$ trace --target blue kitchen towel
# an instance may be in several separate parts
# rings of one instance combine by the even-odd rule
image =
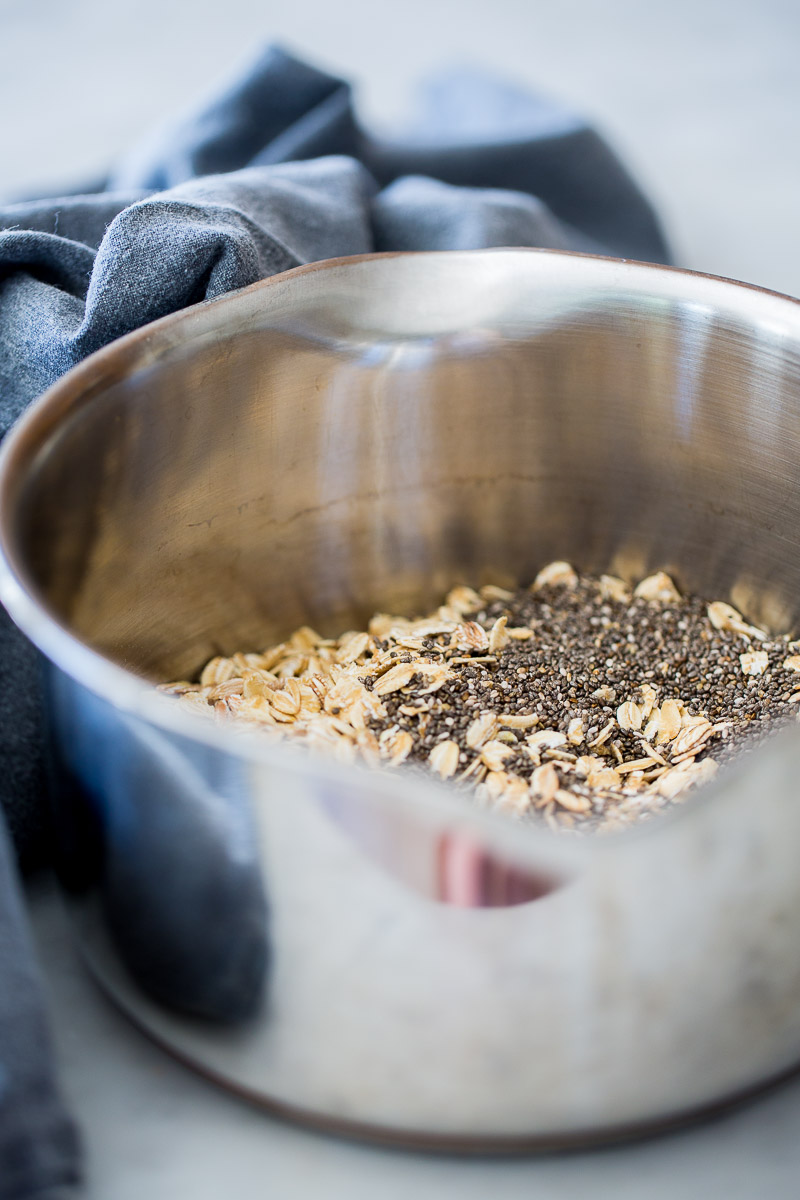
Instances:
[[[659,224],[645,198],[599,134],[566,108],[471,71],[444,75],[424,94],[418,116],[402,138],[378,140],[358,125],[348,84],[273,47],[262,54],[247,73],[197,114],[166,126],[121,162],[99,191],[0,206],[0,438],[34,398],[88,354],[152,320],[308,261],[379,250],[461,249],[508,245],[563,248],[665,262],[668,254]],[[0,828],[0,1200],[47,1200],[76,1177],[77,1142],[54,1083],[41,999],[16,892],[14,872]],[[23,865],[47,855],[43,796],[40,707],[34,651],[0,609],[0,801]]]
[[[0,812],[0,1200],[67,1200],[80,1177],[78,1135],[62,1104],[56,1082],[38,972],[34,964],[32,950],[19,895],[15,868]]]

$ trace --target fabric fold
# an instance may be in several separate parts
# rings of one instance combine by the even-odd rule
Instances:
[[[281,162],[332,154],[358,155],[358,137],[352,112],[351,91],[348,83],[297,58],[276,46],[268,46],[247,69],[207,103],[178,121],[170,121],[127,155],[109,177],[107,189],[141,187],[151,190],[166,190],[192,178],[235,171],[247,165]]]
[[[78,1134],[65,1110],[55,1077],[51,1043],[42,996],[42,986],[18,892],[18,882],[6,838],[4,824],[0,817],[0,1200],[34,1200],[80,1181]]]

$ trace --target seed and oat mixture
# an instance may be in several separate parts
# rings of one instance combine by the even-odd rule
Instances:
[[[800,710],[800,643],[771,636],[751,625],[730,605],[682,595],[663,571],[646,578],[633,590],[616,576],[579,576],[568,563],[545,566],[529,589],[455,587],[435,614],[416,620],[378,613],[365,631],[349,631],[337,639],[326,639],[304,626],[285,642],[263,651],[210,660],[197,683],[179,682],[161,688],[216,719],[251,722],[348,762],[358,759],[393,767],[414,762],[470,790],[480,804],[517,816],[540,816],[553,828],[610,830],[654,814],[710,778],[722,762]]]

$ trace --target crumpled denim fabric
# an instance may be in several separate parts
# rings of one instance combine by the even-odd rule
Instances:
[[[65,1111],[58,1088],[40,982],[24,917],[15,866],[0,814],[0,1200],[67,1200],[80,1176],[79,1139],[74,1125]]]
[[[590,126],[563,106],[474,72],[444,73],[423,92],[418,113],[401,138],[377,139],[358,124],[348,83],[271,47],[230,87],[189,118],[168,124],[119,162],[101,190],[0,206],[0,438],[31,402],[73,365],[114,339],[167,314],[309,261],[378,250],[470,249],[502,245],[544,246],[666,262],[667,247],[652,208],[611,149]],[[76,1176],[77,1140],[56,1091],[38,983],[22,925],[13,869],[4,844],[0,844],[0,1198],[44,1197]],[[35,652],[0,609],[0,803],[23,863],[47,855],[39,707]]]

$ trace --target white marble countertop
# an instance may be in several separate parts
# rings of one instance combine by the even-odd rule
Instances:
[[[414,79],[445,62],[470,60],[565,98],[592,117],[622,154],[663,215],[678,263],[800,295],[800,136],[800,4],[791,0],[678,0],[656,5],[634,0],[561,0],[547,5],[518,0],[407,0],[392,6],[357,0],[340,6],[305,0],[278,7],[247,0],[195,0],[189,5],[142,0],[135,6],[108,0],[0,0],[0,107],[0,194],[42,192],[101,174],[117,152],[161,117],[191,104],[269,38],[357,81],[361,111],[370,119],[385,123],[401,115]],[[52,888],[39,881],[30,892],[32,918],[48,982],[65,1089],[85,1132],[92,1200],[216,1200],[223,1197],[314,1200],[365,1197],[508,1198],[622,1200],[784,1200],[800,1195],[800,1078],[727,1115],[678,1134],[592,1153],[499,1160],[424,1156],[356,1145],[285,1125],[210,1086],[155,1048],[105,1001],[82,971]]]

